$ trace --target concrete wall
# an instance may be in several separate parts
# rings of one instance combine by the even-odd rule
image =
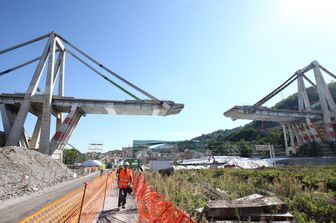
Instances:
[[[157,171],[163,169],[167,169],[172,167],[171,162],[172,161],[162,160],[153,160],[151,161],[150,162],[150,170],[153,171]]]

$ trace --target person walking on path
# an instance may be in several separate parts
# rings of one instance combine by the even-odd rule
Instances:
[[[118,204],[118,208],[122,207],[123,210],[125,207],[126,202],[127,192],[131,186],[132,180],[132,175],[131,170],[128,169],[129,163],[127,162],[124,163],[124,168],[120,170],[120,172],[118,176],[118,185],[119,191]]]
[[[102,176],[106,167],[105,164],[102,163],[99,167],[100,172],[100,176]]]

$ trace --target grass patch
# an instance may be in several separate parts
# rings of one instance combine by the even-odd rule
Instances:
[[[336,218],[336,166],[315,166],[313,167],[267,168],[255,170],[225,169],[218,169],[177,171],[172,175],[168,177],[163,177],[156,173],[152,173],[148,172],[144,173],[145,177],[156,190],[181,209],[185,210],[188,214],[193,215],[196,208],[204,207],[209,199],[217,199],[216,194],[211,193],[207,188],[219,189],[226,192],[228,199],[234,199],[256,193],[266,195],[273,193],[281,198],[288,204],[290,212],[295,216],[296,222],[333,222]]]

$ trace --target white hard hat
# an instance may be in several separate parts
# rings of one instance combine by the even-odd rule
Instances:
[[[129,162],[125,162],[124,165],[125,166],[129,166]]]

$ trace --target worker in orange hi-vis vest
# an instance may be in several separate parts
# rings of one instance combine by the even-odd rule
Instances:
[[[118,176],[118,185],[119,191],[118,204],[118,208],[122,207],[123,210],[125,208],[127,193],[130,187],[131,187],[132,179],[132,175],[131,170],[128,169],[129,163],[127,162],[124,163],[124,168],[121,170]]]

